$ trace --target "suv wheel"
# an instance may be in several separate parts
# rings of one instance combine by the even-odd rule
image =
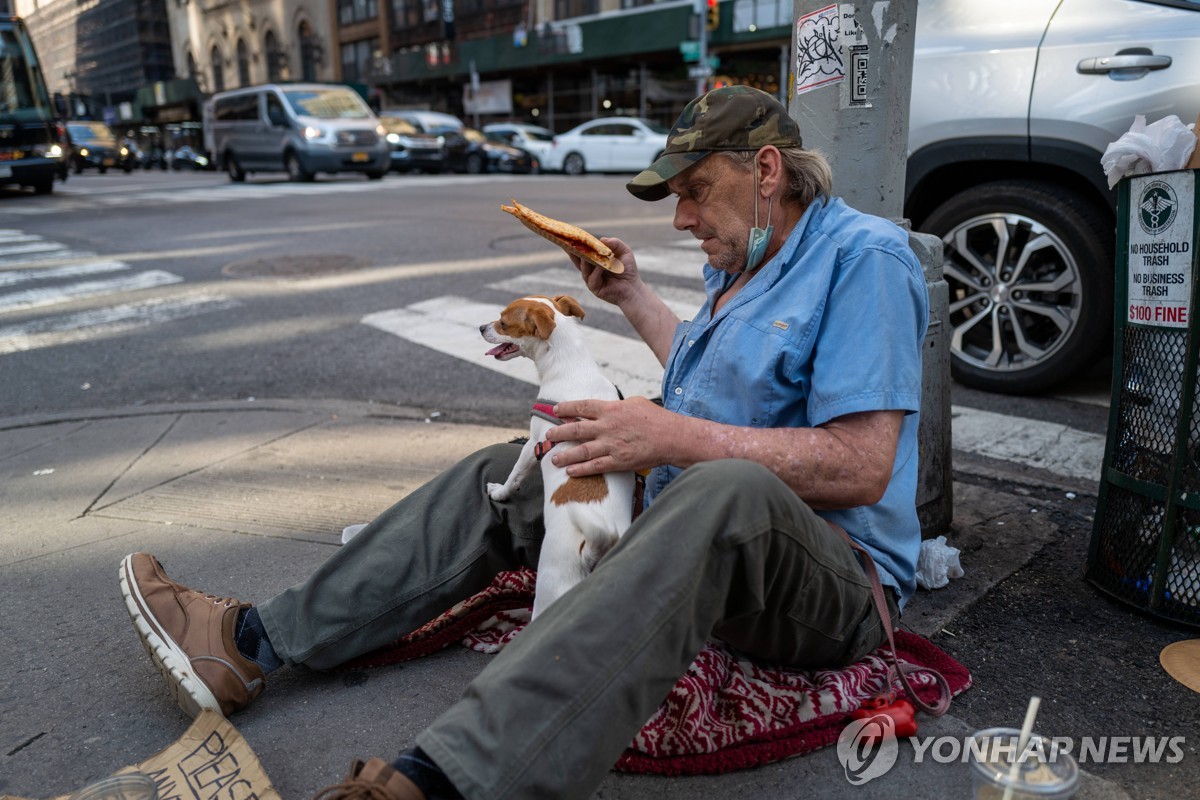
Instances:
[[[225,155],[224,160],[226,169],[229,179],[233,182],[244,182],[246,178],[246,173],[240,166],[235,155],[232,151],[228,151]]]
[[[468,174],[477,175],[485,172],[485,164],[483,155],[478,153],[472,153],[467,156],[465,164],[465,169]]]
[[[566,175],[578,176],[584,174],[586,169],[584,159],[582,155],[578,153],[572,153],[565,157],[563,164],[563,170]]]
[[[949,318],[953,378],[966,385],[990,391],[1021,394],[1041,392],[1082,369],[1111,342],[1112,293],[1112,224],[1106,213],[1069,189],[1038,181],[1012,180],[982,184],[952,197],[931,213],[918,229],[941,237],[944,250],[944,274],[950,289]]]
[[[285,167],[290,180],[294,182],[308,182],[313,180],[314,175],[304,168],[297,155],[293,152],[288,152],[285,158]]]

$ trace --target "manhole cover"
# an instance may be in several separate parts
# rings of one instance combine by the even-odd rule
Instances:
[[[286,278],[293,277],[305,277],[350,271],[367,267],[370,263],[367,259],[343,254],[310,254],[306,255],[285,255],[270,257],[249,259],[230,263],[221,270],[225,276],[253,278],[270,277]]]

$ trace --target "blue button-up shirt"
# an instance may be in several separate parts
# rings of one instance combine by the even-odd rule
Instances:
[[[778,253],[713,316],[710,310],[735,277],[705,265],[706,303],[693,320],[678,324],[661,388],[666,409],[720,423],[758,428],[814,427],[851,413],[884,410],[905,410],[890,483],[883,498],[875,505],[818,513],[843,527],[873,555],[884,583],[897,587],[903,605],[914,590],[921,535],[915,504],[918,465],[917,434],[921,394],[921,349],[928,321],[927,291],[921,267],[908,244],[907,233],[889,221],[853,210],[838,199],[810,205]],[[655,468],[646,483],[648,503],[681,471],[675,466]]]

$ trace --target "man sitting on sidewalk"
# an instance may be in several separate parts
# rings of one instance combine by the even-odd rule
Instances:
[[[561,598],[499,653],[451,706],[396,761],[355,762],[349,777],[323,797],[563,798],[589,796],[710,637],[719,638],[758,661],[801,668],[838,667],[858,660],[886,640],[866,573],[850,546],[828,522],[838,523],[870,553],[880,570],[893,616],[912,593],[921,535],[915,508],[922,344],[928,316],[924,277],[903,231],[890,222],[854,211],[832,196],[829,166],[819,155],[802,149],[799,127],[773,97],[746,87],[726,87],[691,101],[673,128],[664,155],[627,185],[632,195],[650,201],[676,196],[674,226],[701,240],[707,301],[693,320],[681,322],[640,278],[633,251],[618,239],[605,239],[626,266],[620,275],[574,261],[590,291],[620,308],[665,367],[662,407],[644,398],[560,403],[555,414],[571,421],[551,429],[548,440],[583,442],[551,456],[573,476],[649,468],[645,511],[589,577]],[[521,446],[501,443],[468,457],[382,514],[303,582],[256,606],[193,591],[169,579],[152,555],[133,554],[122,565],[122,588],[136,628],[186,712],[212,707],[227,716],[255,700],[269,671],[286,664],[328,669],[390,643],[488,585],[498,571],[536,564],[542,532],[540,471],[509,502],[490,501],[485,486],[507,477]]]

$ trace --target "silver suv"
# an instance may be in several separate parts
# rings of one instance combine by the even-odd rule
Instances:
[[[953,376],[963,384],[994,391],[1032,394],[1049,388],[1111,350],[1116,201],[1100,166],[1100,156],[1142,113],[1150,123],[1173,113],[1189,124],[1200,111],[1200,0],[921,0],[918,12],[911,109],[905,213],[916,229],[941,236],[945,247],[945,274],[951,290],[949,311]]]

